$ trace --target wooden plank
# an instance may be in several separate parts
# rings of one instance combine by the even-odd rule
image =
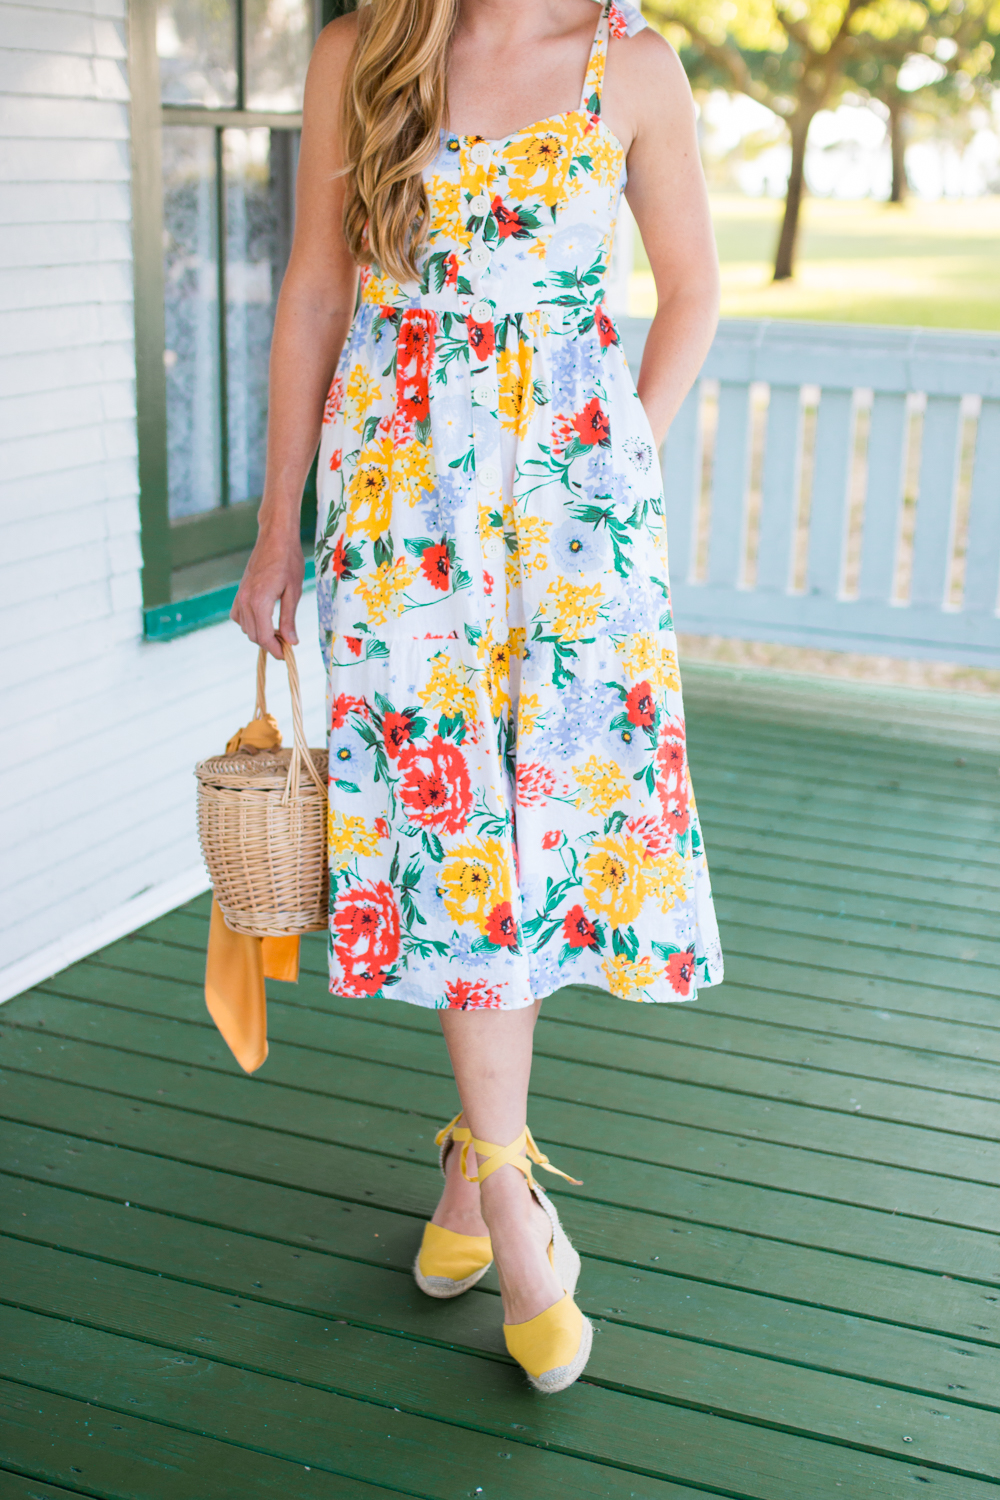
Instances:
[[[749,456],[749,417],[750,391],[748,386],[722,381],[719,389],[718,422],[714,444],[708,576],[713,584],[735,587],[741,575],[745,545],[747,472]]]
[[[344,1317],[354,1325],[395,1332],[467,1349],[500,1352],[496,1280],[493,1274],[470,1295],[441,1308],[418,1292],[411,1276],[413,1226],[405,1230],[388,1214],[374,1216],[379,1226],[362,1250],[366,1260],[281,1245],[258,1237],[91,1198],[59,1188],[0,1177],[0,1198],[7,1223],[26,1242],[173,1278],[233,1296],[330,1317]],[[884,1320],[868,1320],[658,1271],[637,1273],[588,1257],[577,1296],[584,1313],[603,1322],[788,1362],[804,1368],[850,1376],[966,1404],[1000,1409],[1000,1352],[983,1344],[896,1327]],[[388,1253],[389,1263],[372,1264],[371,1244]],[[609,1374],[598,1365],[592,1372],[599,1381]]]
[[[867,447],[867,476],[862,535],[862,548],[858,598],[887,605],[892,599],[900,524],[906,436],[908,423],[907,400],[905,394],[876,391],[873,398]]]
[[[824,389],[821,393],[817,422],[809,517],[809,538],[806,588],[810,594],[836,598],[840,591],[845,537],[848,476],[853,452],[853,403],[851,390]]]
[[[616,1039],[610,1050],[603,1031],[547,1027],[539,1034],[532,1097],[576,1103],[684,1126],[720,1132],[950,1177],[1000,1186],[1000,1164],[994,1143],[932,1131],[924,1118],[914,1127],[861,1115],[852,1084],[824,1078],[812,1090],[793,1070],[770,1066],[769,1104],[747,1092],[752,1082],[760,1086],[762,1069],[706,1053],[691,1064],[687,1049],[656,1043],[652,1057],[646,1042]],[[340,1016],[332,1018],[270,1004],[271,1053],[266,1081],[386,1105],[405,1098],[391,1069],[412,1069],[450,1081],[450,1069],[440,1040]],[[184,1036],[188,1022],[150,1022],[119,1031],[100,1007],[45,997],[43,1003],[21,1017],[26,1029],[43,1026],[46,1035],[94,1039],[113,1026],[116,1043],[152,1055],[230,1070],[229,1061],[212,1030],[202,1026],[200,1047]],[[830,1108],[843,1116],[839,1138],[831,1140]],[[897,1095],[917,1114],[905,1090],[883,1089],[883,1095]],[[340,1059],[352,1058],[351,1081],[345,1083]],[[628,1093],[624,1096],[616,1068],[628,1071]],[[671,1090],[662,1090],[663,1067],[670,1067]],[[875,1103],[869,1089],[865,1099],[870,1111]],[[809,1103],[790,1102],[803,1093]]]
[[[14,1343],[25,1379],[41,1376],[67,1394],[82,1394],[106,1407],[124,1404],[131,1390],[149,1389],[147,1408],[176,1417],[191,1409],[190,1422],[223,1429],[231,1441],[287,1450],[340,1471],[356,1466],[369,1481],[420,1486],[420,1493],[451,1496],[489,1487],[513,1500],[557,1492],[559,1487],[586,1500],[607,1500],[609,1483],[635,1500],[677,1496],[677,1485],[693,1484],[750,1500],[799,1500],[803,1485],[814,1500],[838,1500],[838,1488],[898,1500],[911,1494],[915,1477],[925,1476],[944,1500],[993,1500],[995,1485],[918,1461],[891,1458],[713,1415],[708,1411],[643,1400],[580,1381],[570,1402],[539,1404],[526,1388],[513,1387],[507,1365],[449,1353],[427,1398],[450,1419],[444,1442],[440,1423],[396,1406],[392,1398],[417,1406],[432,1351],[424,1344],[409,1350],[402,1340],[391,1380],[379,1362],[370,1363],[364,1401],[189,1354],[172,1360],[169,1383],[162,1378],[163,1350],[153,1345],[17,1310],[4,1310],[5,1362]],[[368,1350],[381,1353],[379,1335],[356,1336],[343,1328],[325,1335],[318,1377],[326,1381],[359,1369]],[[355,1365],[337,1365],[334,1344],[343,1343]],[[585,1446],[593,1456],[591,1463],[568,1456]],[[628,1454],[625,1471],[610,1455]],[[513,1433],[510,1419],[514,1413],[524,1418]],[[918,1440],[926,1448],[929,1435],[925,1426]]]
[[[770,389],[766,431],[756,578],[756,589],[786,592],[790,586],[793,545],[798,504],[798,479],[800,459],[801,395],[797,385],[772,385]]]
[[[943,606],[952,550],[952,532],[961,425],[961,404],[958,398],[930,395],[927,400],[923,421],[919,488],[909,603],[911,607],[927,606],[939,609]]]
[[[41,1386],[0,1379],[0,1462],[34,1476],[26,1479],[0,1468],[0,1493],[4,1500],[61,1500],[70,1496],[99,1497],[103,1500],[177,1500],[177,1495],[197,1495],[199,1500],[231,1500],[235,1494],[259,1496],[264,1500],[389,1500],[390,1496],[414,1492],[365,1484],[316,1463],[307,1470],[300,1461],[259,1451],[259,1446],[211,1438],[156,1419],[143,1421],[130,1410],[57,1394]],[[138,1404],[134,1394],[121,1392],[121,1407]]]
[[[996,612],[1000,587],[1000,495],[997,490],[1000,471],[1000,400],[983,400],[977,428],[976,447],[970,503],[962,609],[992,616]]]
[[[851,1315],[918,1332],[940,1333],[981,1346],[1000,1346],[1000,1300],[991,1287],[860,1258],[852,1253],[800,1245],[724,1227],[710,1227],[668,1216],[660,1228],[642,1212],[617,1212],[566,1198],[559,1210],[586,1263],[585,1287],[593,1290],[595,1311],[618,1307],[640,1325],[650,1320],[660,1303],[660,1277],[667,1276]],[[283,1184],[268,1184],[136,1149],[0,1122],[0,1135],[9,1169],[17,1174],[10,1191],[31,1194],[41,1184],[67,1189],[78,1215],[86,1195],[96,1195],[97,1211],[121,1213],[130,1264],[150,1237],[142,1215],[154,1213],[176,1221],[181,1238],[190,1227],[197,1246],[197,1226],[250,1235],[293,1252],[345,1256],[359,1263],[407,1271],[419,1242],[422,1210],[329,1198],[319,1193]],[[432,1173],[424,1201],[429,1212],[441,1181]],[[30,1204],[12,1212],[30,1234]],[[485,1290],[497,1287],[493,1270],[481,1285]],[[353,1191],[358,1185],[349,1174],[339,1186]]]
[[[669,430],[661,455],[661,470],[664,488],[665,515],[671,577],[686,581],[691,575],[694,559],[695,523],[701,487],[701,435],[700,424],[701,390],[700,383],[696,382],[684,401]]]
[[[395,1313],[393,1333],[355,1326],[350,1320],[352,1283],[361,1276],[349,1263],[331,1278],[326,1311],[311,1314],[258,1301],[234,1304],[231,1294],[17,1241],[7,1241],[3,1300],[17,1308],[132,1339],[142,1338],[188,1357],[205,1355],[241,1374],[251,1371],[345,1397],[389,1396],[414,1415],[457,1421],[499,1436],[530,1411],[533,1442],[556,1445],[576,1456],[631,1467],[642,1453],[642,1467],[672,1478],[666,1453],[655,1454],[657,1425],[670,1421],[672,1403],[791,1432],[903,1460],[911,1459],[901,1437],[910,1433],[914,1460],[972,1476],[994,1476],[996,1417],[971,1405],[878,1385],[876,1404],[866,1383],[601,1320],[586,1378],[572,1404],[549,1403],[541,1410],[503,1350],[500,1304],[495,1296],[478,1302],[487,1327],[470,1329],[478,1347],[473,1351],[414,1341],[408,1324],[414,1317],[426,1328],[440,1322],[438,1307],[419,1308],[413,1283],[402,1275],[385,1291]],[[695,1471],[677,1477],[705,1479],[712,1457],[705,1453]],[[749,1445],[761,1447],[762,1432],[750,1430]]]
[[[320,1184],[336,1182],[338,1200],[373,1202],[429,1214],[439,1193],[433,1170],[419,1166],[439,1119],[414,1117],[359,1104],[326,1105],[325,1136],[315,1138],[204,1114],[196,1131],[184,1109],[26,1074],[0,1074],[0,1115],[13,1121],[122,1145],[133,1144],[175,1159],[239,1174],[264,1183],[284,1183],[317,1191]],[[827,1248],[907,1267],[989,1281],[997,1276],[996,1235],[978,1229],[936,1222],[928,1193],[914,1196],[929,1218],[899,1212],[894,1200],[878,1209],[747,1180],[739,1142],[726,1141],[691,1168],[628,1161],[585,1150],[556,1136],[547,1138],[587,1177],[586,1190],[559,1187],[559,1195],[582,1197],[593,1216],[603,1205],[615,1216],[640,1201],[650,1222],[644,1238],[654,1244],[666,1216]],[[379,1141],[379,1151],[360,1151],[335,1140],[337,1125],[347,1139]],[[889,1187],[908,1188],[910,1174],[871,1169]],[[162,1100],[183,1069],[161,1064]],[[264,1082],[238,1081],[256,1097],[274,1092]],[[831,1167],[835,1188],[845,1168],[837,1161]]]

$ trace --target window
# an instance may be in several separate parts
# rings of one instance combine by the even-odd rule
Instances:
[[[199,623],[199,608],[162,609],[201,599],[200,619],[223,615],[256,535],[256,512],[263,484],[267,406],[267,366],[276,299],[290,250],[304,78],[317,26],[350,6],[330,0],[320,16],[313,0],[132,0],[130,39],[133,108],[133,202],[136,281],[136,329],[145,605],[167,619]]]

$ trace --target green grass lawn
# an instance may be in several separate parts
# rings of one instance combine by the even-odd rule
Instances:
[[[771,260],[782,213],[780,201],[714,194],[712,208],[722,270],[722,315],[929,326],[986,331],[1000,330],[1000,197],[911,203],[901,207],[870,201],[807,200],[804,206],[797,273],[791,282],[773,284]],[[631,289],[632,314],[650,316],[655,308],[655,292],[644,250],[638,245]]]

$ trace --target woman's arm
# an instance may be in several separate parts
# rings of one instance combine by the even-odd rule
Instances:
[[[280,291],[271,346],[266,476],[258,518],[258,537],[230,614],[251,639],[281,659],[273,619],[275,601],[280,600],[279,632],[296,644],[295,613],[302,590],[304,566],[300,540],[300,511],[303,488],[319,439],[324,403],[353,314],[358,271],[344,241],[341,225],[345,183],[339,129],[341,90],[354,43],[356,17],[350,14],[326,27],[316,45],[307,77],[298,175],[295,232],[288,268]]]
[[[698,147],[694,104],[684,70],[674,50],[656,33],[648,28],[627,41],[612,41],[608,58],[607,112],[612,129],[619,119],[631,129],[626,196],[635,216],[652,270],[658,298],[657,311],[648,335],[637,387],[657,443],[661,443],[708,352],[717,324],[719,291],[717,254]]]

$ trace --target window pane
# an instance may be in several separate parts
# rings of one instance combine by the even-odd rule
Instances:
[[[266,438],[268,362],[276,299],[288,257],[292,230],[294,178],[298,143],[298,133],[266,129],[230,130],[223,132],[223,157],[226,189],[227,411],[229,487],[231,503],[259,497],[263,487]]]
[[[251,109],[282,111],[301,111],[305,76],[313,42],[311,0],[246,0],[245,14],[247,67],[246,78],[246,108]]]
[[[214,508],[220,503],[220,433],[217,210],[216,195],[215,132],[212,128],[167,127],[163,132],[165,318],[169,515],[173,519]]]
[[[237,100],[237,55],[236,0],[157,0],[157,49],[160,62],[161,101],[168,104],[211,107],[235,107]]]

